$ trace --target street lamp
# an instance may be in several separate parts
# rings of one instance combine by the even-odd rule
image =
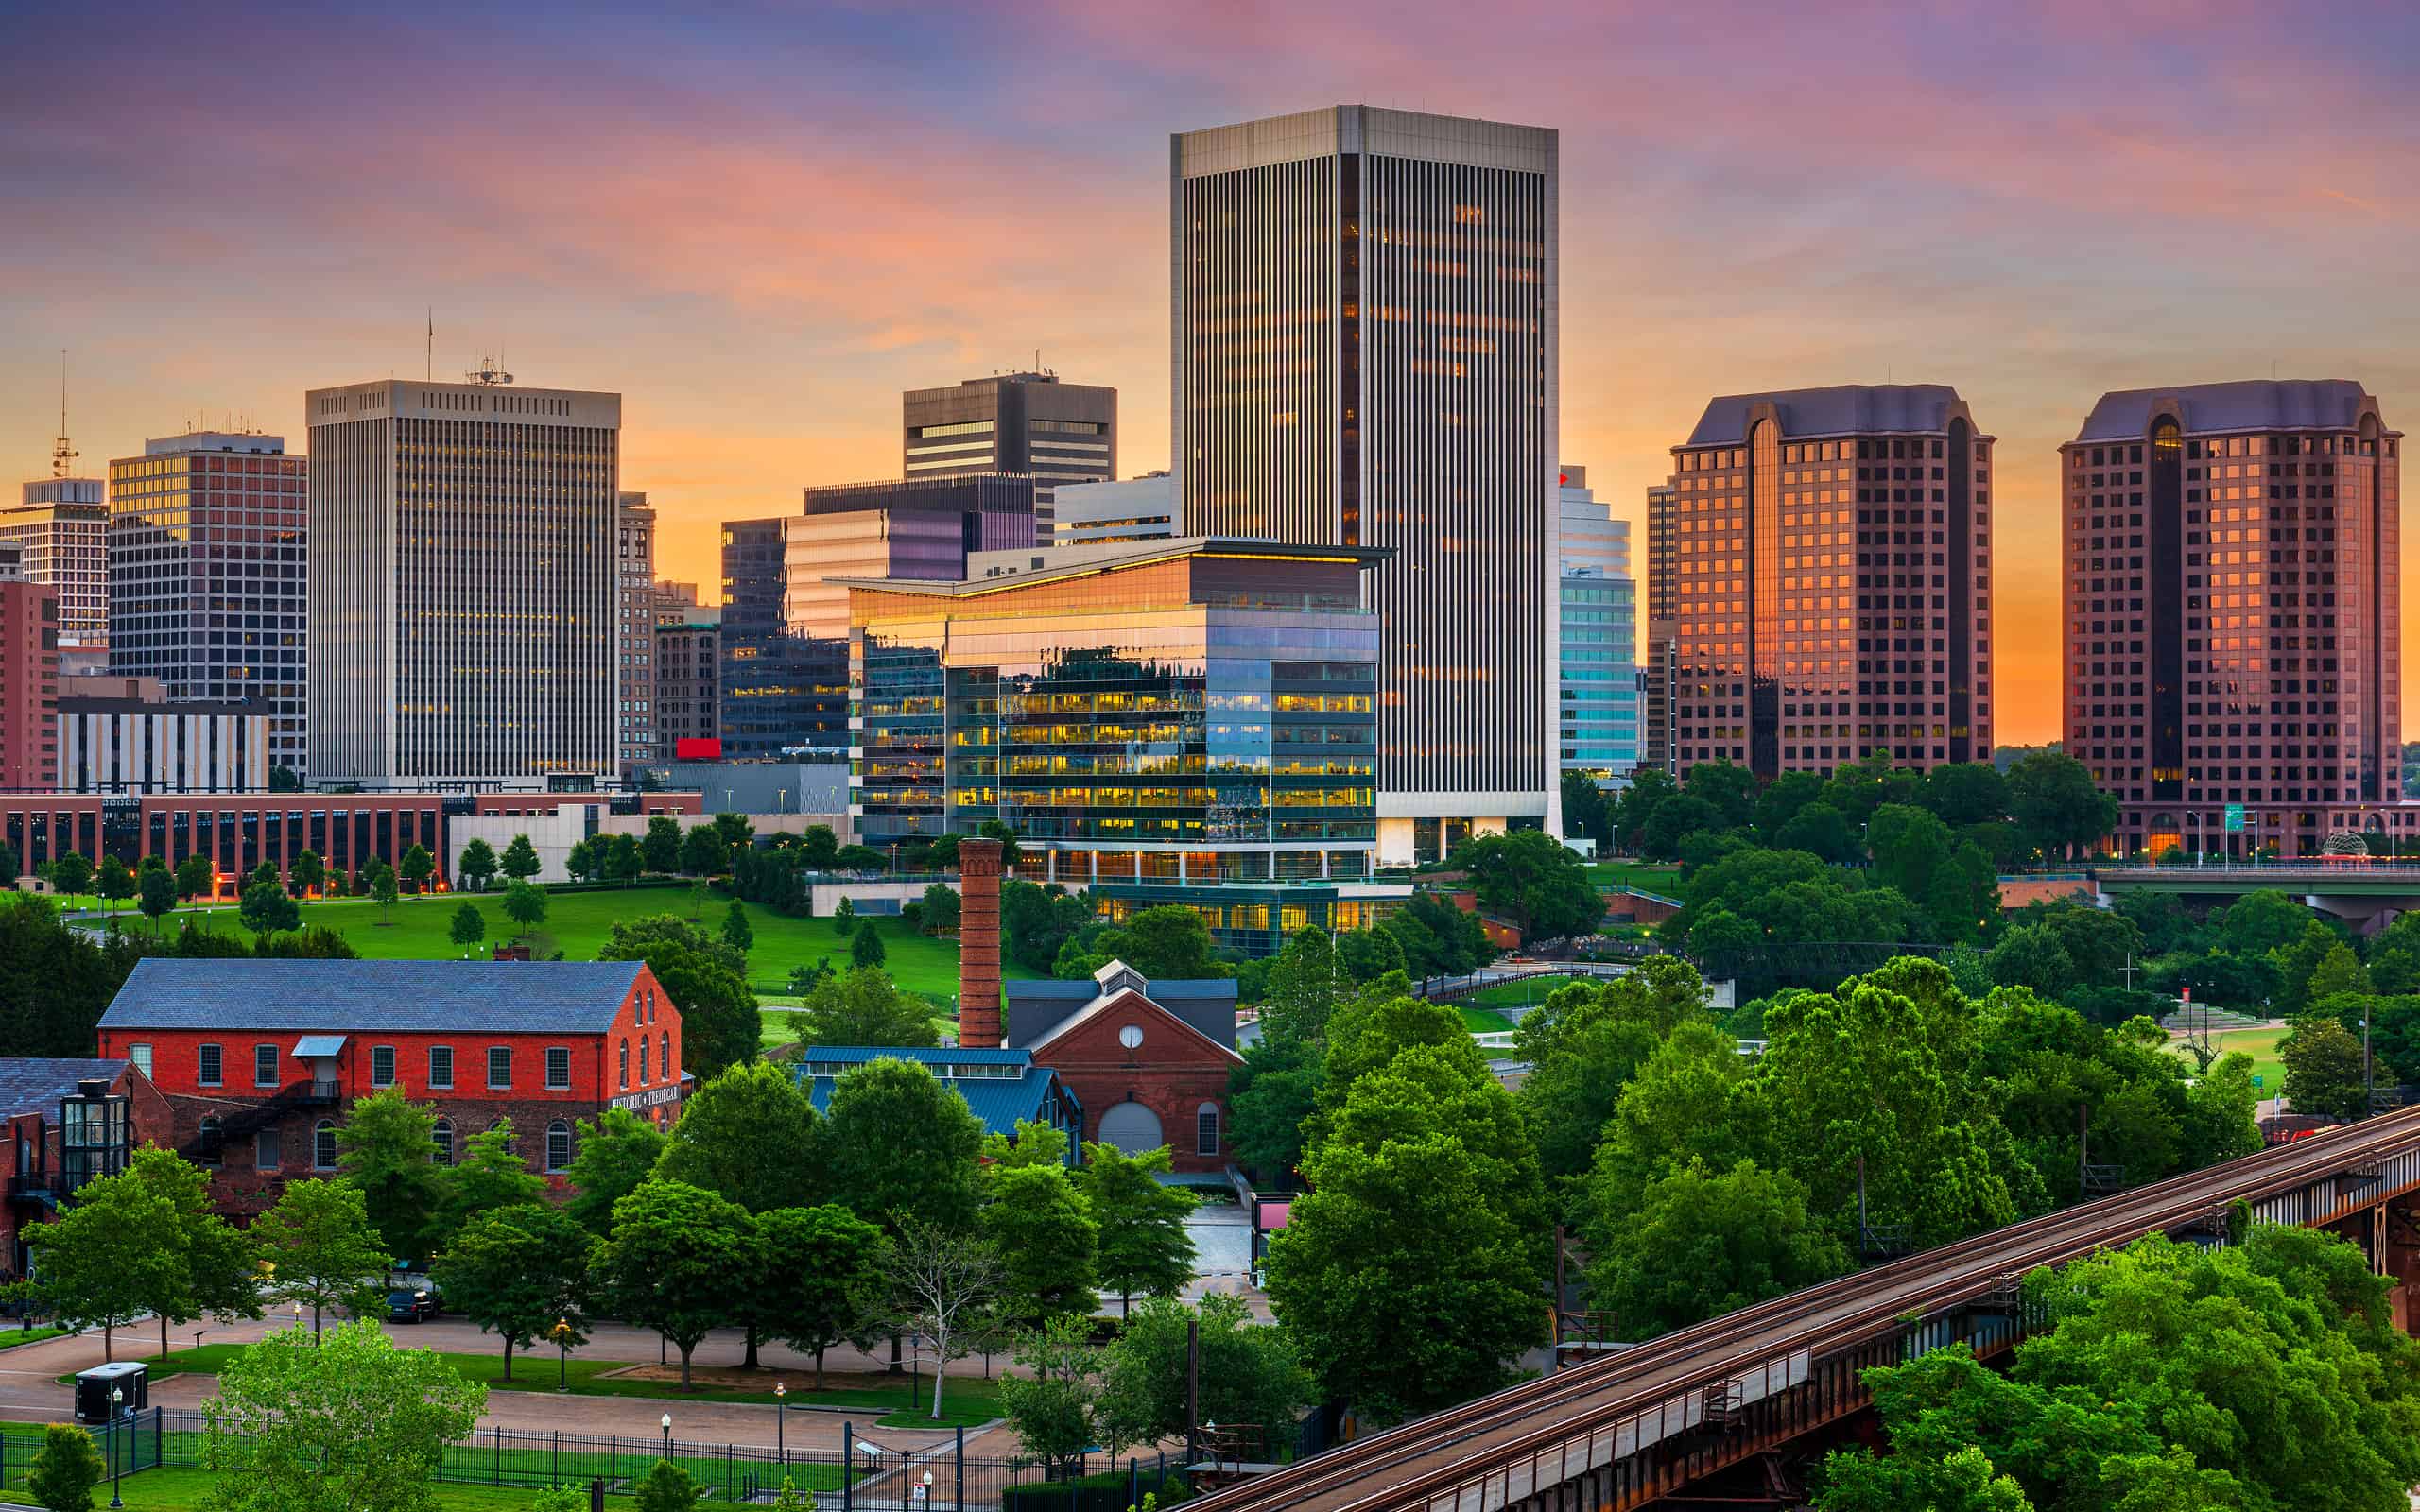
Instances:
[[[660,1419],[660,1425],[663,1433],[664,1448],[664,1457],[667,1462],[671,1459],[672,1448],[671,1433],[673,1420],[667,1411]]]
[[[567,1393],[567,1357],[568,1346],[573,1331],[565,1318],[560,1318],[551,1332],[559,1347],[559,1393]]]
[[[773,1392],[776,1399],[777,1452],[783,1466],[786,1468],[786,1388],[785,1383],[777,1380]]]
[[[122,1512],[123,1504],[120,1489],[122,1483],[122,1462],[120,1445],[121,1431],[120,1422],[125,1396],[122,1386],[113,1384],[111,1391],[112,1411],[111,1438],[111,1455],[112,1477],[112,1508]]]

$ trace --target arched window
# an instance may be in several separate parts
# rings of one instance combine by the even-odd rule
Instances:
[[[221,1163],[223,1140],[221,1120],[216,1115],[206,1115],[199,1122],[198,1131],[198,1152],[200,1164],[215,1167]],[[24,1166],[24,1144],[20,1143],[20,1169]]]
[[[639,1069],[638,1075],[640,1084],[645,1085],[650,1078],[650,1046],[648,1041],[643,1035],[639,1041]]]
[[[319,1169],[332,1169],[337,1164],[337,1153],[335,1123],[331,1120],[321,1119],[314,1125],[313,1164]]]
[[[570,1128],[566,1122],[559,1119],[549,1123],[546,1132],[545,1154],[545,1169],[551,1172],[565,1170],[571,1162],[572,1156]]]
[[[491,1123],[487,1131],[493,1132],[503,1129],[507,1134],[505,1148],[508,1154],[518,1154],[518,1139],[512,1132],[510,1118],[500,1117]]]
[[[619,1086],[626,1091],[631,1086],[631,1048],[629,1040],[625,1039],[619,1043]]]
[[[668,1030],[661,1035],[659,1062],[666,1079],[677,1079],[677,1071],[671,1054]]]
[[[452,1166],[455,1157],[455,1130],[450,1119],[441,1118],[435,1121],[432,1129],[432,1163],[442,1166]]]
[[[1197,1109],[1198,1154],[1204,1156],[1217,1156],[1219,1152],[1219,1109],[1217,1104],[1204,1101]]]

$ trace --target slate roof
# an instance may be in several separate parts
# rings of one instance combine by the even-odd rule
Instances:
[[[139,962],[99,1022],[103,1028],[133,1030],[216,1030],[565,1034],[604,1032],[612,1026],[644,963],[593,962],[284,960],[149,957]]]
[[[1005,1039],[1012,1044],[1029,1046],[1038,1042],[1101,995],[1099,985],[1092,980],[1004,981]],[[1223,1048],[1236,1042],[1236,982],[1231,979],[1167,979],[1148,982],[1142,990],[1150,1001]]]
[[[0,1057],[0,1119],[28,1112],[41,1112],[55,1120],[60,1100],[77,1092],[78,1083],[88,1078],[113,1082],[126,1069],[127,1061],[71,1057]]]
[[[1712,399],[1685,445],[1692,447],[1746,444],[1749,410],[1766,401],[1775,405],[1784,436],[1789,439],[1875,432],[1935,433],[1946,428],[1950,407],[1960,401],[1955,387],[1944,385],[1849,385],[1825,387],[1724,396]]]
[[[2186,431],[2194,433],[2354,427],[2359,423],[2367,397],[2360,383],[2344,380],[2249,380],[2105,393],[2092,409],[2076,439],[2083,441],[2119,439],[2139,440],[2148,434],[2153,405],[2159,399],[2178,400]]]

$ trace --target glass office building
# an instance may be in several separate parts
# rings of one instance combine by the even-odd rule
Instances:
[[[1019,874],[1092,892],[1100,913],[1115,919],[1166,902],[1199,908],[1221,944],[1265,954],[1301,926],[1357,928],[1400,902],[1408,888],[1369,882],[1375,830],[1377,616],[1362,609],[1358,577],[1383,552],[1195,538],[1112,546],[1022,573],[958,582],[851,579],[854,814],[861,840],[877,849],[999,818],[1015,831],[1027,854]]]
[[[1595,498],[1582,467],[1564,463],[1559,478],[1559,766],[1563,772],[1582,771],[1602,786],[1623,785],[1639,759],[1641,730],[1640,683],[1635,663],[1636,587],[1631,574],[1629,522],[1614,517],[1608,503]]]

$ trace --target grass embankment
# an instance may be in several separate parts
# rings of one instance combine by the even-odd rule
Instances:
[[[1462,1005],[1457,1008],[1466,1029],[1475,1034],[1509,1032],[1514,1028],[1512,1022],[1495,1009]]]
[[[1583,864],[1590,880],[1601,887],[1631,887],[1666,897],[1676,896],[1681,885],[1678,867],[1632,861],[1605,861]]]
[[[442,1351],[438,1355],[464,1378],[498,1390],[554,1392],[560,1375],[571,1395],[770,1405],[784,1400],[793,1408],[826,1406],[858,1408],[880,1414],[878,1423],[889,1428],[977,1426],[1000,1417],[994,1382],[951,1377],[943,1391],[943,1414],[938,1421],[929,1417],[930,1377],[890,1379],[858,1375],[843,1377],[851,1383],[816,1390],[811,1372],[764,1370],[762,1387],[706,1382],[684,1393],[677,1381],[612,1375],[631,1367],[635,1362],[574,1357],[561,1363],[549,1348],[514,1355],[511,1381],[505,1380],[502,1351],[475,1353]],[[182,1374],[216,1374],[248,1345],[208,1344],[144,1359],[153,1381]],[[772,1389],[777,1381],[788,1386],[786,1399],[776,1399]]]
[[[124,1505],[130,1512],[198,1512],[207,1504],[216,1477],[205,1469],[164,1468],[129,1475],[121,1484]],[[444,1482],[431,1486],[435,1505],[443,1512],[527,1512],[533,1492],[527,1487],[480,1486]],[[18,1440],[10,1424],[9,1444],[11,1461],[10,1486],[0,1490],[0,1504],[34,1505],[31,1496],[18,1485],[13,1467]],[[606,1502],[609,1508],[635,1508],[635,1501],[627,1495],[608,1495]],[[794,1465],[791,1477],[796,1481],[811,1468]],[[39,1445],[39,1429],[25,1452],[29,1455]],[[838,1486],[837,1470],[828,1475],[834,1488]]]
[[[2209,1038],[2221,1055],[2235,1052],[2244,1053],[2253,1058],[2256,1096],[2264,1100],[2283,1095],[2284,1069],[2276,1047],[2290,1031],[2281,1026],[2212,1032]],[[2171,1049],[2190,1064],[2195,1063],[2186,1039],[2171,1039]]]
[[[334,929],[365,959],[452,959],[465,954],[449,937],[453,914],[464,900],[478,905],[488,923],[488,944],[511,939],[515,927],[504,913],[502,894],[495,892],[405,898],[384,912],[372,900],[349,899],[304,902],[300,909],[304,926]],[[666,912],[687,919],[693,907],[689,886],[659,885],[576,891],[549,891],[547,918],[534,934],[533,943],[575,960],[594,960],[618,920]],[[848,968],[850,940],[837,933],[830,919],[792,918],[753,903],[747,910],[754,936],[748,962],[751,986],[760,993],[786,993],[792,971],[828,956],[836,970]],[[902,987],[947,1005],[957,990],[958,941],[924,936],[900,918],[872,918],[886,949],[885,968]],[[229,933],[243,932],[233,908],[179,911],[163,922],[165,930],[180,928],[182,918],[199,916],[199,926]],[[710,932],[717,932],[733,900],[718,892],[709,898],[697,921]],[[129,909],[117,920],[120,929],[149,931],[152,922]],[[1032,974],[1004,962],[1004,974],[1013,978]]]
[[[1569,985],[1594,981],[1592,977],[1554,975],[1532,977],[1493,985],[1482,989],[1466,1002],[1477,1007],[1500,1009],[1509,1006],[1526,1006],[1541,1004],[1557,989]]]

